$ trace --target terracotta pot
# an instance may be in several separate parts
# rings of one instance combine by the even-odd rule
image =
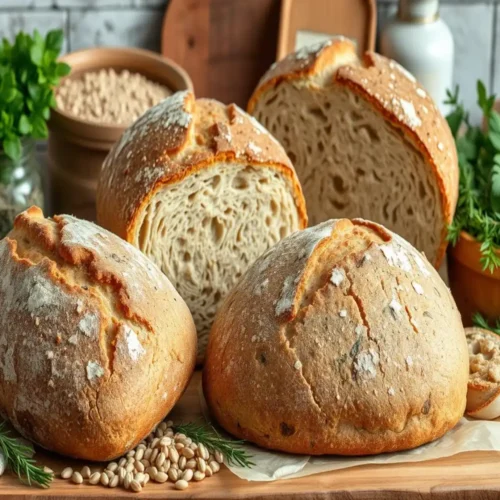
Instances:
[[[49,167],[52,198],[52,208],[55,213],[69,213],[90,220],[95,220],[95,197],[98,175],[102,164],[111,148],[125,130],[125,126],[104,125],[80,119],[67,112],[56,109],[52,111],[49,123],[50,133],[48,143]],[[147,50],[127,48],[96,48],[73,52],[60,59],[69,64],[72,70],[68,78],[90,71],[94,71],[106,68],[112,68],[118,71],[125,70],[142,74],[151,80],[167,86],[173,91],[193,89],[191,79],[182,68],[170,60]]]
[[[461,232],[460,238],[455,246],[449,246],[448,259],[448,271],[450,287],[462,317],[464,326],[472,326],[472,315],[478,311],[490,320],[495,320],[500,317],[500,268],[495,269],[492,273],[483,270],[480,261],[481,256],[480,245],[472,236],[465,232]]]

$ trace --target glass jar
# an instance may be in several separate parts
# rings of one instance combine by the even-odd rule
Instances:
[[[22,143],[22,151],[21,158],[17,161],[12,160],[0,149],[0,239],[4,237],[12,228],[14,219],[19,213],[33,205],[36,205],[42,208],[44,200],[40,170],[35,154],[35,140],[24,140]]]

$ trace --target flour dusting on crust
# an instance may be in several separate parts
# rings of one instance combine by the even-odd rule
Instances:
[[[330,237],[335,226],[335,221],[328,221],[316,226],[294,233],[280,243],[280,250],[287,252],[293,251],[293,249],[297,249],[298,259],[300,261],[299,270],[297,274],[287,276],[284,281],[279,299],[277,300],[275,311],[276,316],[280,316],[293,310],[297,288],[308,260],[319,243],[326,238]]]

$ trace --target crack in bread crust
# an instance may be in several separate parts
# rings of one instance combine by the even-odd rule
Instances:
[[[229,295],[218,313],[211,334],[203,378],[206,400],[218,422],[230,433],[265,447],[293,453],[361,455],[410,449],[435,439],[454,426],[463,415],[468,366],[465,341],[459,314],[436,271],[403,239],[368,221],[330,221],[285,238],[256,262]],[[415,332],[403,308],[408,304],[416,304],[414,315],[419,323],[419,336]],[[432,317],[425,314],[429,309],[435,313]],[[448,363],[442,363],[444,352]]]
[[[48,449],[70,456],[99,461],[108,460],[120,455],[143,438],[177,401],[187,384],[195,363],[196,331],[188,308],[160,270],[156,268],[136,249],[122,240],[90,223],[63,215],[54,220],[45,219],[40,209],[32,208],[16,218],[14,229],[0,244],[0,262],[3,272],[0,278],[0,302],[4,308],[0,320],[0,406],[21,434]],[[14,346],[16,359],[11,365],[9,346]]]

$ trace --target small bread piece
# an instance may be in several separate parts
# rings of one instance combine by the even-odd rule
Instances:
[[[195,98],[191,92],[178,92],[147,112],[127,130],[105,161],[100,177],[97,199],[97,213],[99,223],[139,248],[163,270],[190,307],[198,330],[200,354],[204,353],[209,331],[219,303],[255,259],[282,238],[308,225],[304,199],[293,167],[282,147],[257,121],[232,104],[227,106],[213,100]]]
[[[431,263],[437,267],[443,258],[447,242],[447,227],[452,219],[458,196],[458,165],[455,145],[447,123],[430,97],[412,76],[397,63],[375,53],[368,52],[359,60],[354,43],[342,37],[327,42],[302,49],[274,65],[263,77],[249,102],[248,109],[283,145],[294,165],[304,190],[311,225],[331,218],[348,217],[365,217],[382,224],[405,238],[419,250],[424,252]]]
[[[479,419],[491,420],[500,417],[500,336],[490,331],[480,328],[473,327],[465,329],[469,352],[469,359],[470,369],[467,398],[467,404],[466,411],[468,416]]]
[[[138,250],[114,235],[91,223],[64,215],[45,220],[40,209],[34,207],[16,217],[14,228],[0,244],[0,411],[23,436],[50,450],[73,457],[96,461],[106,461],[121,455],[142,440],[165,416],[181,396],[194,370],[196,354],[196,332],[192,317],[185,303],[162,272]]]
[[[451,294],[435,270],[409,243],[377,224],[358,219],[344,220],[326,222],[287,237],[256,261],[222,304],[211,331],[203,377],[205,396],[213,415],[228,432],[264,447],[295,453],[362,455],[410,449],[440,437],[459,421],[465,410],[468,373],[468,352],[461,319]]]

